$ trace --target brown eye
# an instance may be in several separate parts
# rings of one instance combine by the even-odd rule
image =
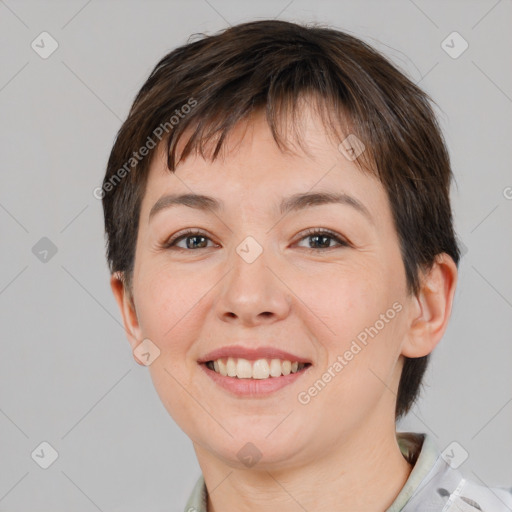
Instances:
[[[328,230],[317,230],[313,229],[307,231],[305,235],[300,240],[310,239],[309,247],[305,247],[305,249],[310,250],[318,251],[324,249],[332,249],[340,246],[347,247],[350,245],[335,233]],[[331,241],[335,241],[339,246],[331,246]]]
[[[168,241],[164,245],[165,248],[175,248],[185,250],[191,250],[208,248],[208,241],[212,240],[202,232],[193,230],[189,230],[184,233],[179,234]],[[184,240],[185,242],[184,246],[180,246],[177,244]]]

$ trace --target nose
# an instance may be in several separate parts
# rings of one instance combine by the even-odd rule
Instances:
[[[254,261],[248,262],[236,252],[230,260],[230,270],[222,281],[218,298],[215,305],[217,314],[223,322],[252,327],[262,324],[269,324],[284,319],[289,313],[292,300],[291,294],[286,286],[278,276],[277,268],[272,268],[270,259],[264,250]]]

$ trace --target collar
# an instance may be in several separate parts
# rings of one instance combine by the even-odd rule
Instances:
[[[477,512],[481,511],[506,512],[512,511],[512,488],[497,487],[491,488],[465,479],[457,468],[463,462],[454,460],[467,453],[458,443],[454,442],[442,454],[429,434],[404,432],[397,432],[395,436],[403,457],[414,466],[404,486],[387,512]],[[207,512],[207,490],[202,474],[198,480],[186,505],[185,512]]]
[[[397,512],[402,510],[404,506],[410,499],[422,481],[433,467],[437,457],[437,449],[430,435],[417,433],[403,432],[397,432],[396,435],[398,444],[404,458],[414,466],[412,471],[405,485],[390,508],[385,512]],[[207,512],[207,489],[202,474],[197,481],[193,489],[185,508],[185,512]]]

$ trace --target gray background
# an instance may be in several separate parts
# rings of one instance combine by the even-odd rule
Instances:
[[[167,414],[152,387],[148,370],[134,363],[109,286],[105,259],[101,203],[92,194],[101,182],[111,145],[134,97],[159,58],[197,32],[212,33],[231,24],[261,18],[324,22],[358,35],[384,52],[437,100],[441,124],[449,146],[457,182],[452,195],[457,232],[466,247],[450,326],[432,361],[421,400],[399,429],[430,432],[442,450],[455,440],[470,455],[460,468],[469,478],[491,485],[512,485],[512,271],[512,175],[511,171],[512,77],[510,64],[512,7],[510,0],[444,2],[424,1],[363,2],[297,0],[238,2],[225,0],[159,1],[85,1],[51,2],[0,0],[0,134],[1,148],[0,227],[1,231],[0,288],[1,353],[0,360],[0,511],[181,511],[200,471],[190,442]],[[455,30],[469,43],[469,48],[455,60],[444,51],[441,42]],[[58,459],[45,471],[30,456],[43,440],[58,451]],[[50,57],[43,60],[30,44],[45,30],[60,44]],[[58,252],[42,261],[31,250],[43,236],[51,240]]]

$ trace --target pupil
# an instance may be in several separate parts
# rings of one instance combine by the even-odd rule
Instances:
[[[316,241],[314,242],[315,244],[318,239],[322,239],[325,241],[326,239],[327,243],[325,244],[320,244],[323,246],[329,247],[329,241],[330,237],[325,235],[315,235],[311,238]]]
[[[200,236],[196,235],[197,236],[191,236],[187,238],[187,248],[193,248],[198,246],[198,244],[189,244],[189,240],[192,239],[196,239],[201,238],[204,242],[205,238],[204,236]]]

